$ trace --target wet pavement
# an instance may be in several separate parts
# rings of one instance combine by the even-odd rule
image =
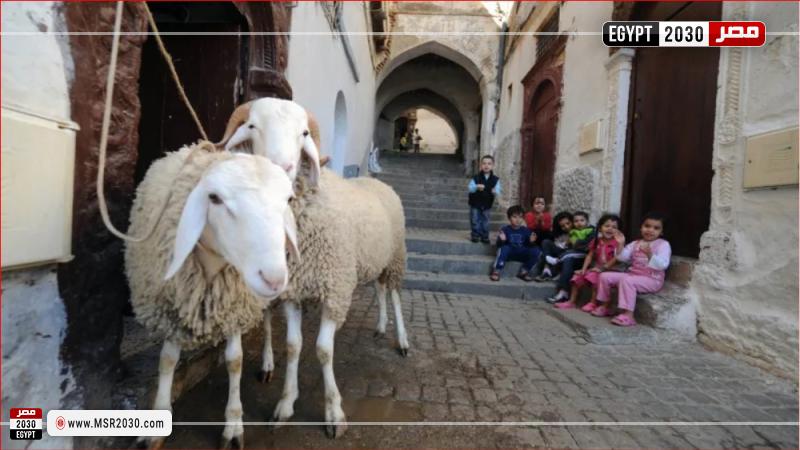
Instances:
[[[408,358],[402,358],[396,351],[391,307],[386,338],[372,337],[378,313],[369,287],[358,291],[346,323],[336,336],[334,369],[349,421],[398,422],[649,422],[645,425],[461,425],[351,426],[341,439],[327,439],[322,426],[286,426],[276,429],[261,425],[245,426],[245,448],[376,447],[498,448],[519,447],[599,448],[798,448],[797,427],[736,424],[732,422],[798,422],[797,385],[693,343],[670,342],[635,345],[600,345],[588,343],[582,335],[553,316],[544,302],[414,291],[403,291],[404,314],[411,344]],[[258,384],[255,375],[260,366],[261,341],[257,333],[246,337],[242,393],[245,421],[269,421],[282,389],[285,366],[283,321],[278,313],[273,336],[277,373],[270,384]],[[304,313],[304,344],[300,360],[299,395],[292,421],[317,422],[324,419],[322,378],[314,349],[319,313],[312,308]],[[223,422],[228,382],[224,364],[174,404],[174,421]],[[177,425],[164,445],[169,448],[215,448],[219,442],[222,425]],[[730,422],[712,426],[662,424],[668,422]]]

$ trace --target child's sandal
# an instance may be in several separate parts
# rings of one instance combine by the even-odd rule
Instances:
[[[495,271],[492,271],[490,275],[490,279],[493,281],[499,281],[500,277],[500,276],[499,272]]]
[[[634,318],[629,316],[625,314],[619,314],[611,320],[611,323],[618,326],[625,327],[633,326],[637,325],[637,324]]]
[[[591,313],[591,315],[598,317],[605,317],[609,316],[613,314],[610,308],[608,308],[605,304],[601,304],[601,305],[595,308]]]
[[[596,309],[598,308],[598,304],[594,303],[587,303],[587,304],[582,307],[581,306],[581,311],[585,312],[590,313]]]

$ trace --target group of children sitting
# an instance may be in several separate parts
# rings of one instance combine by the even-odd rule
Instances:
[[[522,265],[517,277],[526,281],[556,280],[556,293],[546,300],[560,309],[576,308],[580,291],[585,287],[591,287],[591,298],[580,310],[599,317],[613,316],[610,323],[621,326],[637,325],[633,316],[637,294],[658,292],[662,287],[671,256],[671,246],[662,238],[664,218],[656,213],[649,213],[643,217],[640,227],[640,238],[626,245],[626,238],[620,230],[622,224],[619,215],[605,213],[593,227],[586,212],[578,211],[573,213],[561,212],[551,217],[543,197],[536,197],[529,213],[517,204],[507,209],[509,223],[499,230],[496,241],[497,253],[490,275],[491,280],[498,282],[507,261],[520,261]],[[472,193],[485,191],[472,188],[480,184],[499,188],[499,179],[492,173],[493,159],[484,157],[481,166],[482,172],[474,177],[469,186],[472,226],[472,240],[488,242],[488,226],[476,227],[475,219],[485,217],[487,209],[474,211],[487,204],[491,207],[495,196],[483,195],[483,202],[476,207]],[[617,286],[618,298],[615,312],[610,303],[610,290]],[[500,193],[490,187],[488,193]]]

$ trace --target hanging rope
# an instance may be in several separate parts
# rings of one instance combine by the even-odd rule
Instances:
[[[118,230],[111,222],[104,192],[104,175],[106,163],[107,144],[110,125],[111,111],[113,100],[113,93],[121,27],[121,21],[123,13],[123,1],[116,1],[116,13],[110,60],[108,71],[106,87],[106,94],[101,131],[97,177],[97,192],[99,207],[102,219],[108,230],[118,238],[131,242],[141,242],[151,237],[167,206],[172,196],[172,186],[149,231],[140,237],[132,237]],[[200,142],[196,148],[201,148],[210,151],[216,148],[209,142],[206,134],[200,122],[185,93],[169,54],[163,45],[152,15],[147,4],[143,4],[158,44],[170,70],[183,100],[190,112],[205,142]],[[186,165],[192,158],[195,152],[191,152],[182,165]]]
[[[150,26],[154,33],[155,38],[159,48],[168,66],[181,98],[186,105],[200,133],[204,140],[209,141],[208,137],[202,125],[185,92],[182,84],[175,69],[171,56],[166,49],[163,43],[153,16],[147,3],[142,1]]]

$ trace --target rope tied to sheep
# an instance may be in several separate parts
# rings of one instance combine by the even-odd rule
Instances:
[[[151,227],[143,236],[137,237],[130,236],[118,230],[111,222],[105,197],[104,188],[104,175],[106,163],[106,155],[113,97],[113,93],[123,11],[123,1],[117,1],[114,31],[112,41],[111,56],[108,70],[106,86],[106,93],[99,150],[97,178],[97,193],[100,212],[104,224],[109,231],[118,238],[131,242],[143,242],[152,236],[172,197],[172,186]],[[198,143],[195,149],[199,148],[206,151],[217,151],[216,146],[210,142],[200,121],[186,94],[176,71],[171,57],[164,46],[157,28],[155,21],[147,3],[142,2],[150,25],[153,30],[155,38],[175,82],[180,95],[196,124],[203,140]],[[196,152],[192,151],[184,162],[183,167],[190,162]]]

